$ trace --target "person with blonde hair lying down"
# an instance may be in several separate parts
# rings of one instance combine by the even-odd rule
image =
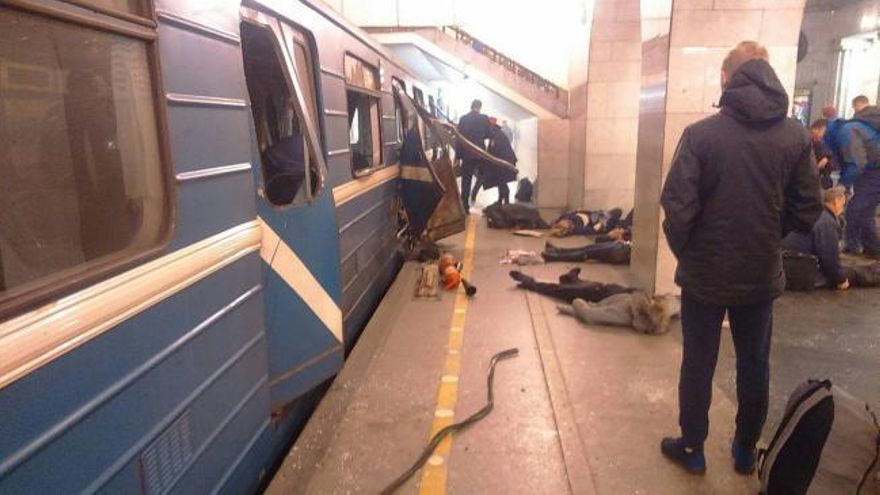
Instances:
[[[661,296],[650,298],[642,290],[628,293],[624,293],[612,295],[597,302],[588,302],[582,299],[575,299],[570,305],[566,304],[556,305],[560,313],[576,317],[582,323],[590,325],[606,325],[632,328],[642,334],[658,335],[668,332],[671,323],[679,317],[680,305],[675,296]]]

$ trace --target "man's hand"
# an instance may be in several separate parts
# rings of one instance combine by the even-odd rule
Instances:
[[[844,281],[837,285],[837,290],[841,291],[845,291],[849,289],[850,288],[850,284],[848,279],[845,279]]]
[[[823,169],[827,166],[829,161],[828,157],[824,157],[817,163],[819,170]]]

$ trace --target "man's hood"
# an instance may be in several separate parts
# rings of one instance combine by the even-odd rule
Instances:
[[[789,100],[785,90],[772,67],[764,60],[757,59],[746,62],[734,73],[722,94],[720,101],[722,112],[746,124],[753,125],[767,124],[786,118]]]
[[[858,112],[854,115],[854,119],[862,121],[867,123],[880,132],[880,107],[876,106],[868,106]]]

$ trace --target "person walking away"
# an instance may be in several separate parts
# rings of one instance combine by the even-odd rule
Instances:
[[[485,141],[489,136],[489,121],[487,116],[480,113],[483,104],[476,98],[472,103],[470,112],[461,117],[458,126],[459,132],[469,141],[476,146],[485,150]],[[466,147],[459,144],[456,148],[456,157],[461,160],[461,199],[466,212],[470,207],[470,193],[474,172],[480,162],[480,157]]]
[[[825,142],[834,154],[840,168],[840,183],[852,191],[845,213],[846,222],[844,252],[850,254],[863,254],[869,257],[880,257],[880,238],[877,233],[875,213],[880,200],[880,108],[868,105],[860,108],[851,121],[839,119],[829,122],[823,136]],[[857,106],[855,99],[853,106]]]
[[[489,131],[489,145],[488,150],[490,154],[507,162],[515,166],[518,160],[509,140],[503,132],[501,127],[497,125],[497,121],[494,117],[489,119],[490,124]],[[508,182],[516,179],[516,175],[509,171],[500,169],[496,167],[495,169],[487,169],[483,175],[483,184],[485,188],[498,187],[499,203],[504,204],[510,204],[510,193]]]
[[[721,66],[721,112],[688,126],[682,134],[660,199],[666,216],[663,227],[670,248],[678,260],[675,280],[682,290],[683,353],[679,385],[679,422],[682,436],[662,439],[661,453],[690,473],[703,474],[707,468],[702,446],[708,434],[712,381],[718,357],[722,322],[727,313],[736,354],[738,412],[731,450],[736,471],[745,474],[755,471],[755,447],[766,419],[769,397],[769,366],[774,300],[784,291],[781,240],[785,231],[809,232],[822,211],[818,174],[807,131],[797,121],[786,118],[790,100],[769,62],[767,49],[754,41],[743,41],[728,53]]]

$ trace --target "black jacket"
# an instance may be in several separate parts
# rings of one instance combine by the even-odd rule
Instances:
[[[795,121],[787,118],[788,96],[770,65],[763,60],[751,60],[735,72],[721,97],[721,112],[687,127],[682,136],[663,190],[661,202],[666,216],[663,226],[670,248],[678,259],[676,282],[688,294],[706,303],[730,306],[765,302],[781,295],[785,285],[781,257],[781,239],[789,231],[809,232],[822,211],[818,175],[807,131]]]
[[[461,117],[458,126],[459,131],[468,141],[481,148],[485,149],[485,141],[489,136],[490,126],[488,116],[475,111],[472,111]],[[457,155],[464,159],[468,159],[479,158],[470,155],[474,154],[466,148],[461,146],[456,149]]]

